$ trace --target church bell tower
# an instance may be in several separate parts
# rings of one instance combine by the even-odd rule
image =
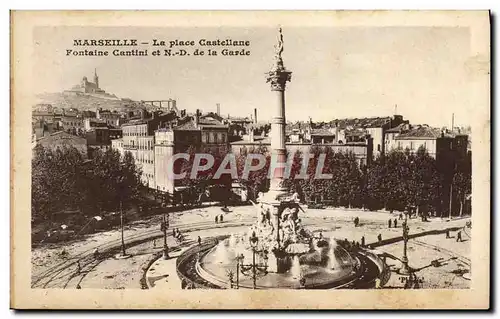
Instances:
[[[96,86],[96,88],[99,88],[99,81],[98,76],[96,70],[96,69],[95,67],[94,74],[94,82]]]

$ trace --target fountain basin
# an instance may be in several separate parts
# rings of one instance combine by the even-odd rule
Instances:
[[[316,263],[310,262],[313,258],[306,255],[300,256],[296,255],[287,257],[292,265],[289,271],[282,273],[257,271],[256,280],[256,289],[318,289],[365,288],[373,287],[375,278],[380,275],[379,267],[373,257],[369,258],[364,253],[349,252],[340,245],[335,248],[335,256],[334,269],[331,268],[332,262],[327,261],[326,265],[320,262]],[[235,259],[230,257],[234,254],[228,250],[226,262],[221,259],[220,245],[227,246],[229,238],[226,236],[189,249],[180,256],[177,265],[177,271],[180,278],[195,288],[218,289],[227,289],[231,287],[228,273],[233,271],[233,288],[236,288],[236,280],[237,263]],[[239,288],[253,289],[253,274],[251,270],[246,271],[246,275],[242,274],[241,269],[238,276]],[[252,264],[251,251],[244,259],[243,264]],[[259,264],[263,261],[256,255],[256,263]],[[300,277],[305,278],[305,284],[301,286]]]

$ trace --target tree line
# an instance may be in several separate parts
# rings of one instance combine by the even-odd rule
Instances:
[[[471,193],[471,157],[457,160],[452,169],[444,169],[422,148],[415,153],[405,150],[394,150],[373,160],[369,166],[361,165],[353,153],[337,152],[326,146],[311,146],[308,152],[314,155],[310,160],[306,170],[309,177],[305,179],[294,179],[301,171],[304,154],[298,151],[286,156],[293,157],[290,178],[283,181],[292,192],[296,192],[303,203],[320,203],[338,207],[347,207],[369,209],[403,210],[413,206],[420,211],[445,216],[451,210],[454,215],[461,215],[470,209],[467,204]],[[141,179],[141,169],[136,165],[132,153],[126,152],[123,157],[115,150],[97,151],[91,159],[85,159],[79,151],[72,147],[53,149],[37,145],[34,150],[32,162],[32,219],[37,220],[48,220],[56,212],[67,209],[77,209],[90,214],[103,211],[117,211],[121,202],[124,209],[140,201]],[[174,168],[175,173],[186,172],[186,178],[176,181],[176,186],[185,186],[192,201],[203,197],[223,202],[231,196],[231,183],[238,182],[248,190],[248,198],[255,200],[260,192],[268,192],[270,183],[268,176],[271,157],[266,147],[259,146],[233,156],[238,176],[232,176],[228,173],[215,176],[222,164],[226,168],[232,164],[224,160],[231,151],[228,147],[206,148],[201,150],[191,147],[188,151],[190,160],[176,161]],[[215,164],[209,169],[198,174],[196,179],[190,178],[196,152],[213,154]],[[266,154],[266,162],[263,170],[251,171],[248,178],[241,178],[248,153]],[[330,179],[316,179],[315,175],[320,153],[324,156],[323,174],[332,174]]]
[[[33,222],[51,220],[54,214],[66,210],[79,210],[86,214],[100,213],[102,211],[116,211],[120,209],[120,202],[123,208],[127,208],[137,202],[139,198],[139,192],[142,185],[140,179],[141,171],[136,165],[131,153],[127,152],[121,157],[118,151],[110,149],[104,151],[98,150],[93,153],[92,159],[86,159],[75,147],[64,147],[53,149],[37,145],[34,149],[32,161],[32,218]]]
[[[308,152],[314,155],[307,168],[308,179],[294,179],[300,172],[304,158],[300,150],[287,156],[293,156],[290,178],[284,181],[291,191],[297,193],[304,203],[320,203],[338,207],[360,208],[372,210],[382,209],[403,211],[408,209],[437,216],[445,216],[445,214],[462,215],[465,211],[470,212],[470,206],[466,206],[471,193],[471,156],[455,159],[455,163],[445,163],[441,165],[422,147],[414,153],[407,150],[393,150],[374,159],[369,166],[361,165],[352,152],[335,152],[330,147],[312,146]],[[259,192],[265,192],[270,188],[267,174],[270,163],[270,157],[268,154],[266,166],[262,171],[252,172],[249,179],[238,181],[249,189],[249,196],[255,198]],[[320,154],[325,154],[323,173],[332,175],[330,179],[316,179],[315,176]],[[246,152],[236,157],[239,175],[246,156]],[[265,147],[257,147],[248,152],[267,154]]]

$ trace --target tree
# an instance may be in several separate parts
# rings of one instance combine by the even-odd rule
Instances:
[[[362,172],[355,157],[354,153],[350,152],[344,156],[344,163],[345,167],[344,174],[341,179],[345,181],[346,198],[350,209],[353,204],[357,207],[361,207],[362,189],[363,181],[363,177]]]
[[[229,190],[232,180],[230,174],[223,174],[219,177],[215,178],[216,173],[223,162],[224,158],[229,154],[229,150],[226,146],[212,147],[207,147],[200,150],[199,154],[208,154],[212,156],[214,160],[213,165],[206,170],[198,172],[197,171],[196,178],[191,178],[191,174],[193,170],[194,163],[197,150],[194,146],[191,146],[186,153],[189,154],[189,160],[176,161],[177,168],[173,168],[177,174],[185,174],[184,178],[180,179],[177,183],[181,186],[186,186],[188,194],[186,195],[192,200],[204,195],[209,189],[213,190],[213,195],[218,197],[221,201],[229,196]],[[200,165],[207,165],[207,159],[201,157]]]
[[[469,156],[467,158],[459,160],[457,163],[457,168],[455,173],[453,177],[453,188],[456,194],[459,204],[459,216],[463,216],[464,206],[465,202],[467,198],[471,193],[472,182],[471,179],[471,161]]]
[[[53,213],[66,208],[74,209],[80,207],[82,203],[81,190],[84,183],[82,174],[83,160],[82,154],[75,147],[66,147],[58,148],[54,150],[38,145],[34,150],[34,155],[32,161],[32,215],[34,220],[44,220],[51,219]]]
[[[266,148],[262,146],[258,146],[240,154],[236,156],[236,160],[238,176],[238,182],[245,186],[249,192],[249,198],[256,199],[259,192],[267,192],[269,189],[269,182],[268,173],[270,165],[270,161],[271,157],[268,153]],[[243,178],[243,172],[245,168],[247,161],[247,154],[261,154],[265,156],[266,162],[263,168],[259,170],[250,172],[247,178]],[[250,165],[255,166],[258,164],[256,159],[253,159]]]
[[[290,175],[284,180],[284,184],[290,191],[294,193],[296,192],[303,201],[304,195],[301,185],[300,180],[296,178],[300,173],[303,161],[304,154],[298,149],[294,154],[287,153],[287,160],[289,156],[293,156],[292,162],[290,170]]]
[[[309,154],[312,154],[307,167],[306,171],[307,175],[307,179],[299,179],[299,185],[303,192],[305,201],[307,202],[318,201],[322,194],[321,194],[324,190],[324,183],[320,180],[315,179],[316,170],[319,160],[319,156],[322,152],[319,146],[312,145],[309,151]],[[325,167],[330,166],[326,164],[326,158],[325,161]]]
[[[32,163],[32,216],[35,221],[51,219],[53,214],[58,211],[68,209],[95,212],[103,210],[113,210],[118,208],[118,204],[121,200],[126,207],[138,199],[139,189],[141,187],[140,178],[141,171],[137,168],[131,154],[127,152],[122,160],[117,150],[97,151],[93,159],[85,161],[81,153],[75,147],[63,147],[54,150],[37,146],[34,151]]]
[[[409,153],[407,161],[409,166],[410,176],[407,182],[408,186],[407,197],[407,205],[411,205],[417,207],[417,214],[421,209],[425,208],[427,213],[432,206],[433,208],[439,193],[439,188],[441,183],[439,173],[436,166],[436,162],[422,146],[417,151],[415,155]]]
[[[391,176],[389,176],[388,172],[387,157],[384,155],[380,155],[373,161],[371,166],[366,169],[366,191],[367,205],[369,209],[377,209],[382,207],[388,210],[389,202],[391,199],[389,192],[389,187],[390,189],[392,181],[388,181],[388,178],[394,178]]]

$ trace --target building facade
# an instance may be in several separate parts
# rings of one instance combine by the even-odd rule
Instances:
[[[163,192],[174,193],[174,181],[172,177],[168,173],[169,163],[174,153],[174,130],[170,129],[160,129],[155,132],[154,158],[155,180],[156,189]]]
[[[294,154],[298,151],[304,154],[309,153],[311,147],[316,146],[323,148],[329,147],[335,152],[353,153],[360,167],[363,166],[370,165],[373,158],[373,143],[371,139],[369,139],[362,143],[341,144],[335,143],[320,143],[316,144],[310,143],[286,143],[286,148],[289,154]],[[268,138],[261,139],[255,136],[254,140],[244,140],[231,143],[232,152],[237,156],[244,153],[260,147],[263,147],[269,150],[271,145]]]
[[[431,157],[435,158],[439,162],[453,162],[452,158],[462,158],[467,155],[468,139],[468,135],[458,134],[442,129],[429,127],[428,125],[417,125],[413,126],[405,124],[387,131],[385,143],[388,151],[397,149],[404,150],[408,150],[414,154],[421,147],[425,149]]]
[[[155,152],[154,148],[155,142],[155,131],[169,124],[178,118],[174,111],[167,114],[161,114],[153,113],[150,118],[146,118],[146,113],[142,112],[141,118],[132,120],[122,125],[122,141],[123,153],[129,151],[134,158],[137,165],[142,170],[141,181],[150,188],[156,189],[155,176]],[[117,147],[120,142],[116,142],[113,146]]]
[[[228,147],[228,125],[218,118],[210,113],[204,116],[198,110],[194,116],[181,121],[178,125],[155,130],[154,169],[156,190],[172,193],[176,192],[176,184],[169,172],[169,165],[171,157],[177,153],[185,153],[194,147],[194,151],[212,149],[216,147]]]

